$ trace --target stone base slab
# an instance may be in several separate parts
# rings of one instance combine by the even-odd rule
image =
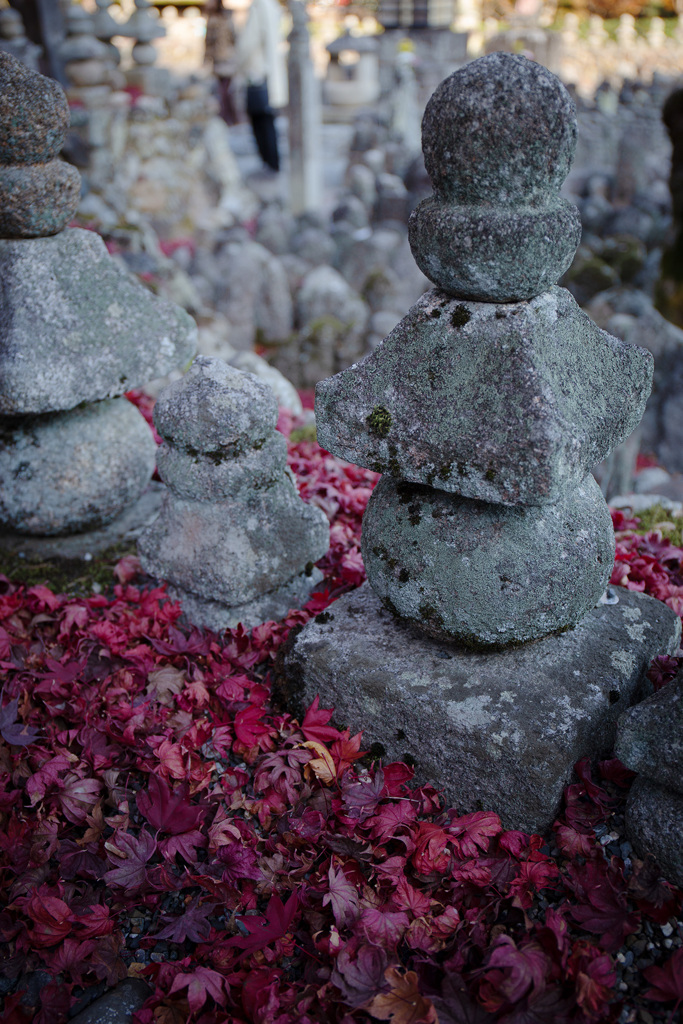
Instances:
[[[323,573],[315,567],[310,575],[301,574],[279,587],[251,601],[239,605],[229,606],[216,601],[207,600],[177,587],[168,586],[168,595],[174,600],[180,600],[184,613],[181,621],[217,632],[236,627],[241,622],[246,630],[268,621],[281,621],[292,608],[300,608],[306,603],[317,586],[324,578]]]
[[[630,792],[626,808],[626,834],[638,854],[642,857],[649,853],[655,857],[665,878],[678,887],[683,887],[683,844],[681,840],[683,833],[683,794],[663,787],[640,775],[634,782]]]
[[[414,762],[417,783],[433,782],[462,813],[481,809],[497,811],[505,827],[540,832],[552,825],[575,762],[584,755],[594,757],[610,755],[619,713],[644,695],[643,678],[653,656],[674,653],[680,641],[681,621],[667,605],[639,593],[615,588],[619,603],[597,605],[573,630],[495,653],[473,653],[455,645],[430,639],[388,613],[367,584],[335,602],[297,635],[285,656],[285,671],[277,686],[277,696],[299,716],[319,693],[322,707],[334,707],[336,723],[364,733],[364,746],[381,743],[385,762],[396,760]]]

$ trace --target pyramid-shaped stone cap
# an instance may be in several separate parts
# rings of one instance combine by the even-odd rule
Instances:
[[[277,401],[271,388],[252,374],[241,371],[217,359],[198,355],[185,376],[165,389],[159,397],[154,410],[154,420],[157,430],[169,444],[190,454],[222,453],[227,457],[236,456],[248,450],[262,448],[275,429],[278,413]]]
[[[619,720],[615,754],[630,769],[667,788],[683,793],[683,677],[680,673],[676,679],[645,700],[624,712]],[[642,631],[642,624],[634,617],[632,624],[634,640]]]
[[[57,157],[63,145],[70,118],[69,108],[64,92],[57,82],[31,70],[11,55],[0,51],[0,164],[32,164],[45,162]]]
[[[196,349],[196,324],[183,309],[152,294],[111,259],[100,236],[91,231],[67,229],[49,238],[0,240],[0,415],[39,413],[71,409],[82,403],[115,397],[188,364]]]
[[[542,505],[556,502],[635,428],[641,417],[651,388],[653,359],[648,352],[612,337],[591,322],[567,290],[556,287],[530,301],[516,304],[460,303],[437,290],[426,293],[375,351],[359,363],[318,384],[316,391],[317,432],[320,445],[342,459],[399,478],[491,503]]]

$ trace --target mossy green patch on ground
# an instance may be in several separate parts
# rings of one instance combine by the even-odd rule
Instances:
[[[290,443],[295,444],[304,441],[310,441],[317,442],[317,436],[316,427],[313,422],[312,424],[306,424],[292,430],[289,439]]]
[[[673,516],[670,511],[664,508],[660,503],[648,509],[633,514],[639,523],[634,532],[643,535],[658,529],[675,547],[683,547],[683,516]]]
[[[77,595],[89,595],[93,593],[105,593],[113,587],[115,581],[113,573],[116,565],[125,555],[136,555],[135,541],[122,541],[93,556],[91,560],[80,558],[43,557],[31,554],[23,556],[12,550],[0,549],[0,574],[17,583],[21,583],[27,586],[45,585],[56,594],[65,593]]]

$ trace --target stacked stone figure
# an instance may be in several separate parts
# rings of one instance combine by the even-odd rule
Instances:
[[[626,809],[626,828],[628,837],[639,854],[651,853],[656,857],[665,876],[676,885],[683,886],[683,846],[680,839],[683,834],[683,677],[680,673],[675,680],[641,703],[620,716],[615,753],[626,766],[639,774],[631,789]]]
[[[153,296],[110,259],[102,239],[93,232],[67,228],[79,198],[79,173],[57,159],[69,121],[68,107],[62,89],[53,81],[31,71],[10,56],[0,52],[0,527],[30,534],[51,535],[89,530],[113,519],[142,495],[154,471],[155,447],[149,429],[138,410],[120,395],[187,363],[194,353],[195,324],[184,311]]]
[[[170,595],[180,599],[188,621],[219,631],[241,623],[247,628],[271,619],[280,620],[287,611],[304,603],[323,575],[313,566],[329,547],[329,526],[323,511],[302,501],[286,464],[286,440],[275,428],[279,411],[272,389],[252,374],[239,371],[217,359],[198,357],[185,377],[163,390],[154,409],[154,422],[164,441],[158,453],[158,470],[169,491],[158,519],[140,536],[138,550],[145,571],[170,583]]]
[[[425,108],[422,143],[434,194],[415,209],[409,227],[413,257],[435,284],[369,357],[317,386],[316,411],[319,443],[333,454],[382,473],[363,520],[362,549],[369,584],[337,600],[321,620],[308,623],[290,646],[280,695],[299,714],[318,693],[344,723],[364,728],[367,741],[382,744],[387,758],[413,761],[419,782],[435,782],[461,810],[497,810],[506,827],[540,831],[551,825],[575,762],[582,756],[608,756],[619,715],[636,697],[652,656],[677,649],[681,624],[671,609],[639,593],[603,594],[613,566],[614,542],[610,514],[589,469],[634,429],[642,414],[652,381],[652,357],[600,330],[555,282],[569,265],[580,237],[578,212],[558,195],[574,153],[577,131],[574,105],[560,82],[545,68],[522,57],[497,52],[469,64],[442,82]]]
[[[475,647],[525,642],[574,625],[601,598],[612,568],[615,541],[608,508],[589,470],[638,425],[652,384],[652,356],[606,334],[590,321],[567,291],[552,286],[570,264],[580,238],[579,212],[558,194],[574,155],[577,131],[573,102],[560,82],[542,66],[520,57],[497,53],[474,62],[443,81],[428,103],[423,122],[424,161],[436,192],[413,211],[409,238],[416,262],[438,287],[424,296],[370,357],[318,386],[316,408],[320,444],[338,456],[385,474],[373,494],[364,519],[362,551],[369,581],[387,607],[436,637],[455,639]]]

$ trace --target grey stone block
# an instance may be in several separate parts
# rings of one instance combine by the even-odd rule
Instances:
[[[22,63],[7,53],[0,51],[0,164],[30,164],[44,162],[57,156],[63,145],[70,118],[66,96],[57,82],[29,69]]]
[[[141,1008],[148,997],[153,993],[153,989],[141,979],[128,978],[116,985],[102,996],[97,999],[71,1019],[70,1024],[130,1024],[134,1013]]]
[[[243,604],[229,607],[219,602],[205,599],[176,587],[168,587],[169,597],[182,603],[183,617],[187,622],[218,633],[241,624],[246,630],[265,622],[282,620],[290,610],[300,608],[305,604],[324,577],[320,569],[314,568],[308,574],[304,572],[271,591]]]
[[[679,887],[683,887],[683,795],[658,785],[643,776],[639,776],[633,783],[626,806],[626,833],[636,852],[642,857],[649,853],[655,857],[665,878]]]
[[[199,355],[184,376],[163,390],[154,408],[154,423],[161,436],[172,441],[174,447],[191,455],[196,453],[213,454],[234,458],[247,450],[260,448],[273,433],[277,422],[278,408],[275,396],[271,388],[253,374],[239,370],[218,359]]]
[[[9,167],[0,166],[0,238],[29,238],[52,235],[62,230],[73,217],[77,209],[80,196],[80,175],[76,169],[65,162],[54,160],[44,164]]]
[[[303,503],[292,480],[283,473],[280,482],[266,490],[213,502],[180,498],[169,493],[158,518],[150,529],[142,534],[138,543],[139,557],[147,572],[199,597],[232,606],[241,605],[258,598],[298,575],[324,555],[329,545],[329,525],[324,513],[317,507]]]
[[[157,468],[162,479],[177,496],[192,499],[200,498],[207,501],[219,501],[226,498],[247,497],[250,492],[270,487],[284,479],[287,450],[287,443],[283,435],[276,432],[264,443],[262,448],[244,452],[239,458],[225,458],[219,461],[215,456],[198,454],[191,456],[164,442],[157,450]]]
[[[539,209],[527,206],[514,209],[483,206],[456,206],[431,195],[418,205],[409,220],[409,239],[414,258],[421,271],[435,284],[454,297],[473,300],[506,303],[528,300],[553,286],[570,267],[581,238],[581,216],[574,205],[559,196]]]
[[[478,59],[451,74],[435,90],[426,106],[422,124],[422,143],[426,169],[435,190],[454,203],[514,207],[528,204],[538,206],[550,195],[557,194],[571,167],[578,134],[575,108],[571,97],[558,78],[541,65],[522,56],[497,52]]]
[[[109,258],[103,239],[91,231],[67,229],[50,238],[0,240],[0,415],[41,413],[75,408],[80,402],[115,397],[186,364],[195,352],[196,324],[183,309],[156,297]]]
[[[150,429],[139,411],[124,398],[89,405],[75,410],[13,421],[0,419],[0,527],[28,534],[49,535],[77,532],[106,524],[141,496],[154,472],[156,447]]]
[[[485,809],[499,813],[505,827],[540,832],[551,825],[576,761],[585,754],[594,757],[610,754],[618,715],[637,697],[644,674],[653,656],[675,651],[680,641],[680,620],[665,604],[641,594],[616,588],[620,602],[596,607],[573,630],[499,653],[470,653],[454,645],[433,641],[411,627],[393,619],[367,584],[340,599],[296,636],[285,658],[286,677],[280,679],[278,697],[299,716],[318,693],[324,707],[335,707],[335,722],[364,732],[364,745],[382,744],[386,760],[415,760],[417,783],[433,782],[445,791],[446,799],[463,812]]]
[[[567,291],[556,287],[528,302],[506,305],[457,302],[438,290],[426,293],[377,349],[364,360],[316,386],[316,413],[319,444],[340,458],[374,470],[490,503],[537,505],[556,502],[568,488],[578,485],[589,469],[604,458],[639,423],[652,383],[652,358],[648,352],[609,336],[590,321]]]
[[[569,490],[557,504],[513,508],[466,499],[421,485],[398,483],[385,475],[375,487],[363,518],[362,553],[370,584],[388,608],[436,637],[455,640],[475,648],[526,642],[572,626],[597,603],[607,584],[614,559],[614,533],[610,514],[597,482],[589,474],[577,488]]]
[[[642,702],[626,711],[619,721],[615,753],[629,769],[645,776],[658,785],[683,793],[683,678],[679,675],[676,679]]]

